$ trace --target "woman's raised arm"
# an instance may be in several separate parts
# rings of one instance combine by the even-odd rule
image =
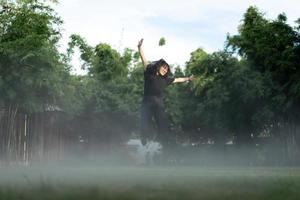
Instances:
[[[138,49],[142,62],[144,66],[144,70],[146,70],[148,63],[148,62],[145,57],[144,54],[142,46],[143,42],[143,39],[141,39],[138,43]]]

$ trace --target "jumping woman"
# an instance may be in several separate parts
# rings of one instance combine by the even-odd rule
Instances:
[[[148,140],[154,139],[153,129],[152,124],[153,119],[156,124],[158,132],[158,138],[164,148],[165,143],[166,145],[170,139],[170,135],[169,124],[167,116],[164,109],[163,100],[164,89],[171,84],[176,83],[180,83],[187,82],[193,80],[193,76],[188,77],[184,77],[178,78],[170,77],[170,67],[168,63],[163,59],[148,63],[144,55],[142,46],[143,42],[142,38],[138,43],[138,48],[139,52],[144,68],[144,91],[141,109],[141,141],[144,146]]]

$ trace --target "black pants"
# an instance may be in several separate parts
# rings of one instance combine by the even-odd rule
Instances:
[[[146,142],[142,140],[149,139],[155,139],[155,137],[157,132],[157,139],[161,142],[163,142],[168,139],[170,130],[169,125],[169,121],[165,112],[162,99],[160,98],[144,98],[141,109],[141,131],[142,143]]]

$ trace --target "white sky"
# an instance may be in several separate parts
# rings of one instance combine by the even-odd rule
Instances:
[[[200,47],[210,53],[223,49],[227,33],[232,34],[237,34],[237,28],[244,14],[249,6],[254,5],[258,7],[260,11],[266,13],[265,17],[269,19],[275,19],[279,13],[286,13],[288,20],[291,25],[295,25],[294,21],[300,18],[300,2],[297,0],[225,0],[167,0],[60,0],[55,9],[64,21],[64,26],[62,45],[67,45],[69,34],[78,34],[85,38],[90,45],[94,46],[100,43],[107,43],[117,50],[122,51],[125,47],[136,49],[137,42],[140,38],[144,38],[144,51],[148,60],[154,60],[163,58],[170,64],[176,64],[184,66],[186,61],[190,59],[190,53]],[[80,70],[78,58],[76,54],[73,63],[75,66],[74,73],[84,73]],[[166,46],[159,46],[158,43],[161,37],[166,39]]]

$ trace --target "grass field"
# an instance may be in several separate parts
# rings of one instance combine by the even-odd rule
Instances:
[[[68,167],[61,168],[13,168],[8,169],[0,168],[0,200],[73,200],[122,199],[135,199],[139,200],[148,199],[204,199],[215,200],[219,199],[226,200],[252,200],[256,199],[267,200],[296,200],[300,199],[300,168],[183,168],[179,167],[161,168],[155,168],[138,167],[134,168],[126,167],[107,167],[103,168],[93,167],[84,167],[76,168]]]

